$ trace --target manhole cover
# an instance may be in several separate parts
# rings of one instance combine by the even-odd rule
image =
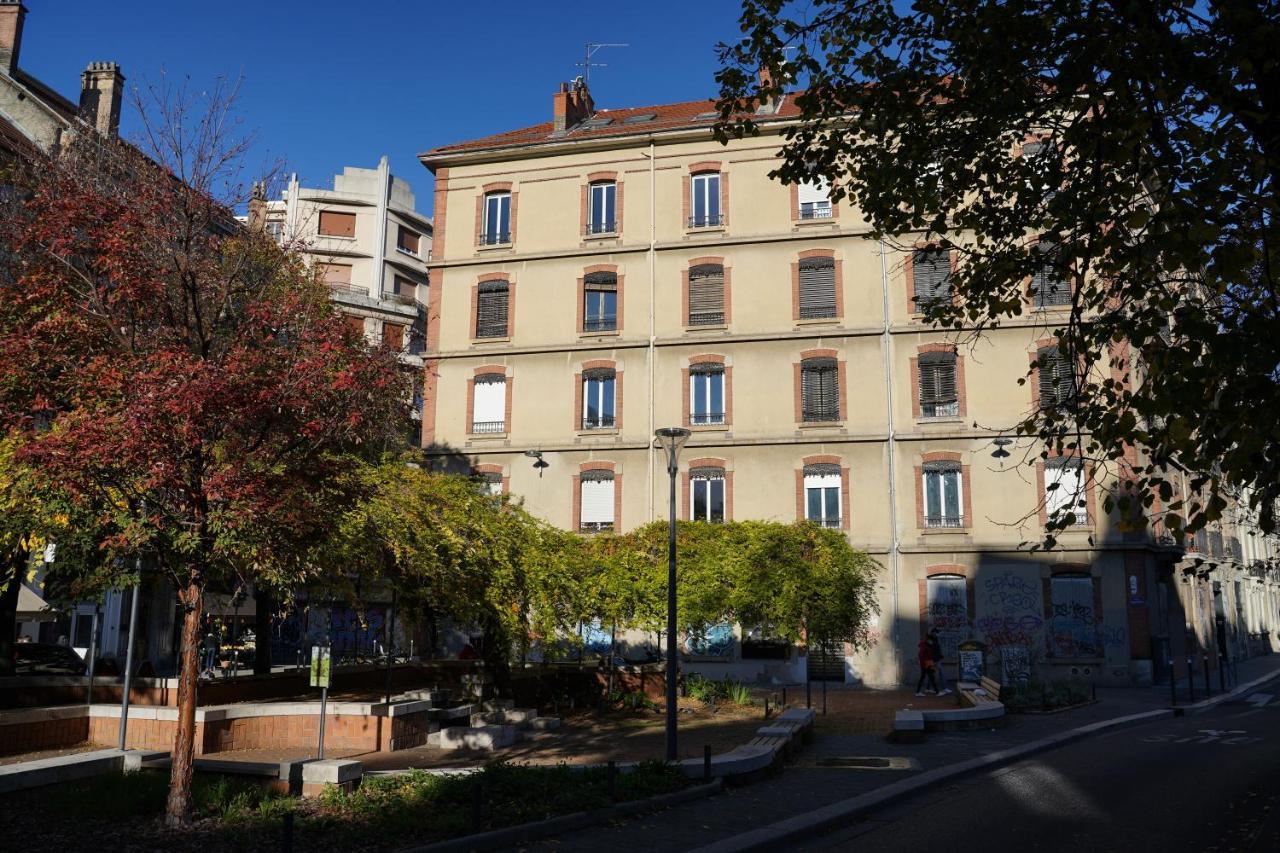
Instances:
[[[816,765],[822,767],[875,770],[911,769],[911,760],[904,757],[834,757],[816,760]]]

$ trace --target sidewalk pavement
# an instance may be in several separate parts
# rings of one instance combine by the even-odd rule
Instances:
[[[1003,725],[991,729],[930,733],[922,744],[890,744],[883,734],[823,731],[823,716],[817,718],[814,743],[803,748],[797,759],[777,775],[759,783],[728,789],[717,797],[672,808],[620,824],[583,830],[525,849],[538,851],[596,851],[604,849],[643,849],[657,853],[679,853],[713,845],[727,849],[750,849],[749,836],[767,834],[752,832],[780,823],[792,829],[805,823],[804,817],[837,814],[844,803],[893,786],[886,794],[901,796],[946,777],[948,768],[989,767],[1015,760],[1029,749],[1045,749],[1117,725],[1129,725],[1169,716],[1170,697],[1168,685],[1161,688],[1098,688],[1096,703],[1069,711],[1040,715],[1009,715]],[[1280,655],[1271,655],[1238,663],[1240,691],[1247,692],[1256,680],[1280,676]],[[823,761],[851,757],[892,757],[909,759],[909,770],[870,770],[831,766]],[[848,694],[847,702],[859,691],[843,688],[831,694]],[[1212,704],[1227,700],[1215,690]],[[1188,713],[1206,710],[1198,702]],[[774,836],[770,841],[775,850],[781,838]],[[740,835],[744,843],[738,846],[731,840]],[[1185,702],[1185,687],[1179,697]]]

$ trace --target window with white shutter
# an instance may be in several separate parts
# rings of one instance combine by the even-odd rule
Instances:
[[[807,258],[799,261],[799,315],[800,319],[833,318],[837,316],[837,308],[835,270],[835,261],[831,258]]]
[[[964,528],[962,484],[962,468],[959,462],[929,462],[923,466],[924,522],[926,527],[935,528]]]
[[[801,219],[823,219],[832,217],[832,208],[829,198],[829,186],[825,178],[820,177],[814,180],[806,181],[799,184],[797,189],[799,209],[799,215]]]
[[[476,338],[503,337],[508,336],[509,298],[509,285],[503,281],[489,281],[478,284],[477,301]]]
[[[1055,306],[1070,305],[1072,300],[1071,286],[1063,274],[1061,263],[1061,254],[1058,244],[1049,240],[1040,240],[1035,246],[1033,250],[1037,263],[1035,272],[1032,277],[1031,289],[1035,307],[1041,308]]]
[[[841,526],[841,506],[842,476],[838,465],[830,464],[805,465],[803,473],[805,508],[805,518],[826,527],[837,528]]]
[[[689,473],[690,501],[690,520],[718,523],[725,521],[725,498],[726,480],[723,468],[701,467],[692,469]]]
[[[1039,398],[1040,407],[1046,409],[1069,404],[1075,399],[1075,378],[1070,358],[1055,345],[1041,348],[1037,352]]]
[[[719,325],[725,323],[724,276],[724,267],[717,264],[705,264],[692,267],[689,271],[688,326]]]
[[[1086,500],[1086,487],[1083,464],[1080,459],[1071,457],[1060,457],[1046,460],[1044,468],[1045,493],[1044,498],[1046,514],[1051,519],[1066,520],[1069,524],[1080,525],[1088,524],[1088,516],[1085,504]]]
[[[505,431],[506,387],[506,377],[500,374],[487,374],[476,377],[473,386],[473,412],[472,433],[501,433]]]
[[[933,352],[922,354],[917,362],[920,410],[922,418],[954,417],[958,414],[957,371],[957,355],[953,352]]]
[[[615,482],[613,473],[608,471],[587,471],[580,476],[580,529],[589,532],[612,530],[615,523],[614,513],[615,503]]]
[[[802,422],[826,422],[839,420],[839,400],[838,367],[835,358],[816,358],[804,360],[801,365]]]
[[[951,284],[950,280],[951,268],[949,251],[942,249],[921,249],[914,252],[912,258],[912,284],[916,312],[925,312],[935,305],[951,300]]]

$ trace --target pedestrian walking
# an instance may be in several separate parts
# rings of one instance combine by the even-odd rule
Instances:
[[[946,695],[952,692],[946,685],[945,671],[942,663],[944,658],[937,628],[931,628],[928,633],[927,638],[935,666],[936,683],[938,688],[939,695]]]
[[[938,691],[935,659],[927,637],[921,639],[918,646],[918,660],[921,670],[915,693],[918,697],[926,695],[923,690],[927,679],[932,688],[930,692],[936,694]]]

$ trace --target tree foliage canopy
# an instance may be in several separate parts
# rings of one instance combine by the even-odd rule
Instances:
[[[1165,511],[1168,528],[1195,530],[1222,514],[1224,493],[1249,491],[1264,530],[1275,530],[1280,483],[1280,433],[1280,396],[1277,392],[1280,246],[1276,196],[1280,166],[1280,8],[1273,2],[1194,3],[1188,0],[1124,3],[1041,0],[896,3],[892,0],[816,0],[802,5],[773,0],[743,0],[740,43],[722,48],[721,138],[756,132],[751,110],[797,82],[801,121],[787,130],[776,177],[792,183],[820,174],[832,182],[834,198],[854,202],[885,241],[909,246],[922,238],[954,249],[953,302],[939,301],[931,312],[934,322],[972,335],[1031,313],[1038,272],[1071,284],[1069,305],[1043,315],[1073,370],[1074,404],[1031,411],[1018,429],[1060,452],[1077,451],[1119,472],[1125,518]],[[1189,472],[1193,498],[1184,502],[1175,471]]]

